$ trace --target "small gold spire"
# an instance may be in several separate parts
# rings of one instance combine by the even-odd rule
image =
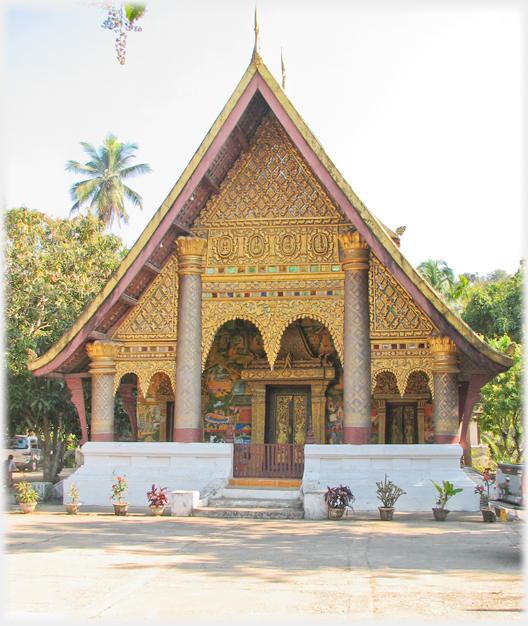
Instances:
[[[286,72],[283,58],[282,47],[281,48],[281,60],[282,80],[282,89],[285,90],[286,78]]]
[[[260,38],[258,21],[257,10],[257,5],[255,5],[255,17],[254,21],[255,23],[254,27],[255,35],[255,41],[254,48],[252,56],[252,60],[258,64],[261,60],[260,49]]]

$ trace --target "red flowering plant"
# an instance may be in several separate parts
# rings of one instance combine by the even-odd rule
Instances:
[[[486,473],[483,476],[481,485],[477,485],[474,492],[480,496],[480,504],[481,508],[485,508],[488,506],[490,498],[489,492],[490,486],[494,484],[495,480],[493,477]]]
[[[158,507],[167,505],[169,502],[168,497],[166,493],[163,492],[167,490],[167,487],[163,488],[159,486],[157,491],[155,488],[155,484],[153,484],[151,491],[147,491],[148,502],[149,500],[149,506],[153,506]]]
[[[117,476],[117,484],[112,485],[112,494],[109,500],[117,500],[117,504],[122,502],[123,495],[128,486],[126,482],[124,477]]]

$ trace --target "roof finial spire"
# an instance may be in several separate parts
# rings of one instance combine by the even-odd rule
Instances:
[[[257,64],[261,62],[260,47],[260,38],[258,21],[257,10],[257,6],[255,3],[255,17],[254,21],[255,23],[254,27],[255,35],[255,41],[253,53],[252,57],[252,61],[256,62]]]
[[[282,80],[282,89],[285,90],[286,78],[286,72],[283,58],[282,47],[281,48],[281,60]]]

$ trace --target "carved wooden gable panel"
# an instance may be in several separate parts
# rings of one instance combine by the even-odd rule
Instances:
[[[274,115],[270,113],[263,121],[251,141],[249,150],[241,155],[221,185],[221,193],[211,198],[193,225],[193,232],[209,239],[206,266],[318,263],[338,263],[337,225],[348,221],[317,180]]]
[[[371,311],[371,339],[406,338],[423,338],[428,337],[433,329],[432,323],[410,296],[376,257],[372,254],[371,261],[369,294]]]
[[[176,341],[177,325],[177,300],[178,296],[177,261],[173,256],[167,263],[159,275],[145,292],[118,331],[117,339],[123,341],[165,340]]]

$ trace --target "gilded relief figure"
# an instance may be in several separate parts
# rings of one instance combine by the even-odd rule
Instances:
[[[391,444],[401,444],[403,439],[401,430],[398,423],[399,420],[397,418],[393,418],[391,426]]]

